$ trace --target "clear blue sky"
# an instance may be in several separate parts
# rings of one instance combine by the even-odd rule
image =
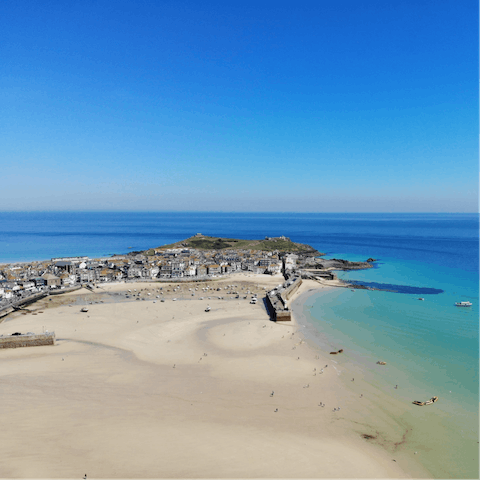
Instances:
[[[473,212],[478,210],[478,5],[472,0],[326,1],[209,1],[3,0],[0,5],[0,114],[1,210],[168,210],[370,212]]]

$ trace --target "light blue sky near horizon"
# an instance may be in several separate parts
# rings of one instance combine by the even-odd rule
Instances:
[[[365,212],[478,212],[478,5],[472,1],[398,1],[283,2],[103,1],[86,0],[82,2],[7,0],[0,5],[1,47],[0,161],[2,165],[1,210],[161,210]]]

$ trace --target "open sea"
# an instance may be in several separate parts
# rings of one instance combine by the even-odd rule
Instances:
[[[479,344],[479,214],[337,214],[152,212],[144,213],[94,212],[0,212],[0,263],[49,259],[53,257],[86,255],[92,257],[101,257],[170,244],[200,232],[206,235],[249,239],[284,235],[296,242],[309,244],[329,257],[354,260],[378,259],[373,269],[339,273],[340,278],[391,291],[337,289],[311,295],[305,305],[305,312],[326,345],[343,345],[359,365],[372,365],[379,359],[387,361],[387,367],[367,380],[383,390],[397,383],[400,389],[388,393],[409,402],[413,399],[426,400],[435,394],[441,398],[434,407],[438,413],[438,427],[434,435],[444,435],[440,455],[425,455],[425,465],[438,478],[478,478]],[[468,308],[455,307],[454,302],[469,301],[474,305]]]

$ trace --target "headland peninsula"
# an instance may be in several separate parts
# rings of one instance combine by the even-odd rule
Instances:
[[[344,260],[321,260],[322,254],[310,246],[293,242],[287,237],[266,237],[262,240],[247,240],[213,237],[197,234],[192,237],[174,244],[102,258],[90,258],[85,256],[53,258],[48,261],[4,264],[0,266],[0,316],[48,294],[56,294],[73,289],[95,285],[123,281],[133,282],[144,281],[203,281],[241,271],[273,275],[281,273],[286,277],[296,274],[306,277],[322,277],[330,279],[336,278],[333,270],[342,270],[370,268],[371,262],[351,262]]]
[[[303,318],[295,313],[286,321],[272,316],[268,297],[280,298],[286,311],[310,292],[344,286],[333,274],[336,264],[304,245],[296,249],[232,248],[231,240],[197,236],[177,244],[105,259],[71,258],[1,269],[5,280],[29,288],[26,273],[45,280],[39,298],[5,311],[0,332],[5,338],[15,332],[56,332],[54,345],[0,349],[3,408],[0,477],[98,478],[428,478],[432,475],[417,459],[408,442],[410,425],[391,413],[415,407],[383,398],[358,376],[353,383],[349,366],[338,361],[343,353],[332,356],[303,337]],[[266,241],[280,244],[290,240],[280,237]]]

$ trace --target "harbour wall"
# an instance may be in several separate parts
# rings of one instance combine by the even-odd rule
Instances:
[[[268,293],[266,298],[267,308],[274,321],[291,321],[291,312],[288,308],[287,302],[302,284],[302,280],[300,276],[295,276],[284,283],[283,286],[276,289]]]
[[[29,347],[36,346],[51,345],[55,345],[55,332],[48,332],[43,334],[30,334],[14,335],[0,336],[0,349],[13,348]]]
[[[17,301],[8,304],[0,308],[0,317],[6,316],[8,314],[21,307],[35,302],[47,296],[49,294],[46,292],[39,292],[41,293],[36,293]]]
[[[66,293],[69,293],[74,291],[79,290],[82,288],[82,285],[77,285],[79,286],[69,287],[68,287],[64,289],[55,290],[51,290],[47,293],[50,295],[58,295]]]
[[[35,302],[50,295],[58,295],[71,292],[82,288],[81,284],[80,286],[69,287],[64,289],[46,291],[44,292],[35,293],[29,296],[8,304],[0,308],[0,318],[4,317],[16,310]]]

